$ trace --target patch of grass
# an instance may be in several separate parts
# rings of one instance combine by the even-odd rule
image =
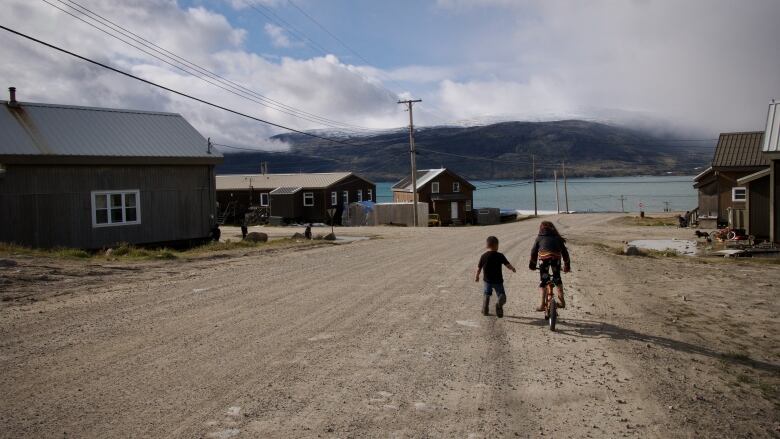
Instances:
[[[640,249],[640,255],[649,257],[664,258],[677,257],[681,255],[678,252],[672,249],[656,250]]]
[[[612,254],[619,255],[623,255],[624,251],[622,246],[612,245],[603,242],[587,241],[577,241],[578,244],[587,245],[594,247],[602,251]]]
[[[0,243],[0,256],[47,256],[68,259],[84,259],[92,257],[94,255],[87,251],[81,249],[65,248],[42,249],[38,249],[6,243]]]
[[[609,222],[620,225],[633,226],[646,226],[650,227],[671,226],[678,226],[678,218],[673,216],[667,217],[657,217],[645,216],[644,218],[631,216],[615,218]]]
[[[91,258],[92,254],[84,250],[78,249],[64,248],[59,249],[52,250],[58,257],[69,258]]]
[[[227,251],[239,249],[269,248],[301,243],[291,239],[279,239],[267,242],[235,241],[228,240],[224,242],[212,242],[184,250],[177,250],[164,247],[160,248],[151,248],[137,247],[126,243],[110,248],[110,252],[102,251],[91,252],[80,249],[65,248],[43,249],[38,249],[4,243],[0,243],[0,256],[21,256],[44,257],[63,259],[103,259],[108,258],[116,260],[171,260],[195,257],[212,252]],[[320,244],[329,243],[329,241],[315,241]],[[308,240],[303,245],[309,244]]]
[[[150,249],[132,246],[126,243],[123,243],[118,246],[111,249],[110,257],[115,257],[127,259],[167,260],[176,259],[179,252],[166,248]],[[95,256],[101,256],[99,253]],[[103,255],[108,256],[107,254],[103,253]]]

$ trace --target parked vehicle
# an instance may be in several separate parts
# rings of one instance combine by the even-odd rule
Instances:
[[[432,227],[436,226],[437,227],[441,226],[441,222],[440,217],[438,214],[429,214],[428,217],[428,227]]]

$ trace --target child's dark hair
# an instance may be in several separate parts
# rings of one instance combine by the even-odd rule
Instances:
[[[494,236],[489,236],[486,240],[488,246],[498,246],[499,242],[498,238]]]
[[[539,230],[539,234],[544,234],[542,233],[547,232],[547,234],[551,234],[560,238],[564,242],[566,242],[566,239],[562,237],[553,223],[549,221],[542,221]]]

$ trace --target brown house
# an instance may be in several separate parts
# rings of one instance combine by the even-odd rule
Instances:
[[[720,135],[711,166],[694,178],[694,188],[698,189],[698,216],[701,227],[706,228],[714,228],[727,225],[734,228],[747,229],[746,216],[746,209],[747,191],[746,187],[737,183],[739,179],[768,168],[770,163],[762,152],[763,131],[755,132],[725,133]]]
[[[350,172],[336,172],[334,173],[223,175],[216,176],[216,190],[220,213],[228,221],[240,221],[251,207],[261,209],[268,218],[281,222],[328,222],[328,209],[335,209],[334,224],[341,224],[343,214],[350,202],[376,201],[376,185],[368,180]]]
[[[417,171],[417,182],[418,202],[429,204],[429,213],[439,215],[442,224],[458,224],[469,223],[473,221],[473,193],[476,188],[470,183],[450,170],[442,168],[442,169],[421,170]],[[406,177],[392,187],[394,202],[414,202],[413,194],[412,181],[410,177]]]

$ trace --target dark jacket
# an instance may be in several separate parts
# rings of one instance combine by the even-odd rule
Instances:
[[[531,252],[531,260],[528,267],[535,267],[539,259],[563,259],[566,266],[570,266],[570,257],[563,238],[548,230],[542,230],[536,239]]]

